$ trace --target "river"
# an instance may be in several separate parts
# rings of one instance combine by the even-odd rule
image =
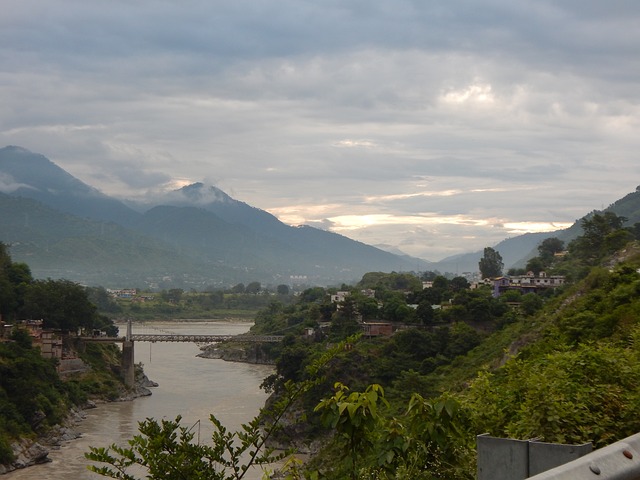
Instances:
[[[212,428],[208,419],[212,412],[229,430],[235,430],[255,416],[263,405],[267,396],[259,387],[263,379],[273,371],[272,367],[195,357],[200,351],[197,345],[189,343],[155,343],[135,342],[135,362],[143,362],[146,375],[160,386],[151,389],[154,394],[133,401],[101,404],[97,408],[86,411],[86,418],[76,427],[83,437],[67,443],[57,450],[52,450],[49,456],[52,462],[9,473],[1,478],[9,480],[28,479],[67,479],[72,480],[105,478],[87,471],[88,462],[83,456],[90,446],[107,446],[113,443],[123,444],[137,432],[137,423],[149,417],[160,419],[172,419],[181,414],[183,425],[193,426],[192,432],[203,442],[210,441]],[[209,321],[192,322],[155,322],[133,328],[135,333],[225,334],[239,334],[247,331],[252,324]],[[261,471],[254,471],[248,480],[261,479]],[[121,326],[121,333],[125,333],[125,328]]]

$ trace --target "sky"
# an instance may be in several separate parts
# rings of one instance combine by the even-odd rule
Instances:
[[[594,209],[602,209],[640,185],[640,3],[636,0],[272,0],[101,0],[3,0],[0,16],[0,146],[17,145],[42,154],[84,182],[118,198],[139,198],[199,181],[216,186],[238,200],[270,212],[287,224],[317,226],[372,245],[384,245],[430,261],[481,249],[522,233],[563,229]]]

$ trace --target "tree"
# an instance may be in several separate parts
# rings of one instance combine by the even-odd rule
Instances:
[[[288,295],[290,291],[289,286],[285,284],[281,284],[277,286],[277,290],[276,290],[278,295]]]
[[[414,312],[411,307],[407,306],[405,296],[398,292],[391,293],[385,298],[382,310],[382,314],[386,320],[389,320],[393,322],[407,322],[413,314]]]
[[[180,303],[181,300],[184,292],[182,289],[178,288],[175,288],[171,289],[167,290],[169,291],[162,292],[162,298],[171,303],[176,304]]]
[[[368,320],[377,318],[379,309],[378,301],[374,298],[369,297],[356,292],[352,295],[356,303],[356,307],[358,312],[362,318]]]
[[[250,282],[245,288],[245,293],[250,294],[256,294],[260,292],[262,287],[260,282],[254,281],[255,282]]]
[[[322,471],[310,471],[305,478],[373,478],[382,480],[401,479],[431,480],[435,478],[472,479],[470,460],[473,456],[473,436],[468,434],[464,427],[466,420],[458,402],[450,396],[444,395],[435,399],[426,399],[417,394],[412,395],[405,412],[398,417],[389,418],[382,413],[389,408],[383,388],[376,384],[369,385],[363,392],[351,391],[344,384],[336,383],[334,395],[321,401],[314,410],[321,413],[324,424],[338,433],[334,438],[336,448],[330,464],[325,463],[319,466]]]
[[[303,291],[300,297],[300,301],[306,303],[317,302],[319,303],[326,298],[327,293],[325,289],[321,287],[313,287]]]
[[[436,313],[432,306],[430,301],[425,299],[420,302],[416,310],[416,315],[419,320],[425,325],[429,325],[435,322],[436,318]]]
[[[70,331],[75,331],[80,327],[93,328],[96,322],[102,323],[99,318],[95,305],[90,302],[85,288],[78,284],[67,280],[49,280],[36,280],[28,286],[25,293],[24,306],[20,313],[26,318],[43,319],[45,328],[58,328]]]
[[[122,311],[122,307],[108,294],[107,290],[103,287],[90,287],[86,289],[88,297],[92,303],[94,303],[100,312],[119,313]]]
[[[499,252],[490,247],[485,247],[483,255],[479,262],[479,269],[483,278],[493,278],[501,276],[504,266],[503,260]]]
[[[521,303],[520,307],[522,312],[526,315],[532,315],[542,308],[544,303],[541,297],[534,293],[529,293],[522,296]]]
[[[435,271],[427,271],[423,272],[420,278],[421,280],[426,281],[432,281],[440,274],[437,270]]]
[[[627,219],[612,212],[608,211],[603,214],[596,213],[589,217],[583,219],[581,224],[583,231],[583,235],[574,240],[570,245],[570,251],[579,258],[589,261],[598,259],[620,248],[633,238],[632,232],[622,228]]]
[[[528,260],[526,267],[526,270],[534,273],[534,275],[539,275],[541,271],[543,271],[545,267],[545,265],[543,261],[540,257],[534,257]]]
[[[605,344],[598,345],[583,343],[572,349],[562,349],[540,355],[534,355],[523,358],[517,356],[507,361],[500,374],[493,375],[487,371],[482,372],[463,395],[468,403],[467,407],[474,418],[475,430],[513,438],[543,438],[545,442],[574,443],[593,442],[597,448],[611,442],[615,437],[622,438],[640,430],[640,407],[638,385],[640,381],[640,356],[637,349]],[[638,334],[637,326],[631,337]]]
[[[468,289],[470,285],[468,281],[465,277],[458,276],[453,278],[450,282],[450,286],[451,290],[455,292]]]
[[[358,478],[359,469],[363,466],[358,461],[371,452],[374,445],[374,432],[382,426],[383,417],[378,413],[381,407],[390,407],[384,396],[384,390],[380,385],[374,384],[368,386],[364,392],[349,392],[349,388],[338,382],[334,386],[336,393],[331,397],[323,400],[316,406],[315,411],[321,412],[323,422],[325,426],[336,430],[346,450],[347,454],[343,456],[342,461],[350,479],[354,480]]]
[[[555,254],[562,252],[564,248],[564,242],[556,237],[551,237],[542,241],[538,247],[539,257],[545,266],[547,266],[551,264],[554,258]]]

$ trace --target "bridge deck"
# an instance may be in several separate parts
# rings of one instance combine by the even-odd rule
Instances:
[[[204,343],[212,343],[232,340],[242,342],[268,342],[273,343],[282,341],[285,336],[271,335],[197,335],[175,334],[134,334],[130,337],[133,341],[144,342],[181,342]]]
[[[191,335],[185,334],[132,334],[130,340],[140,342],[180,342],[203,343],[213,343],[232,340],[240,342],[261,342],[274,343],[282,341],[285,336],[275,335],[202,335],[195,334]],[[127,337],[80,337],[82,340],[90,342],[109,343],[117,342],[121,343],[125,341]]]

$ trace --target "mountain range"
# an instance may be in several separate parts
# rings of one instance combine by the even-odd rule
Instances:
[[[150,203],[129,203],[106,195],[77,179],[42,155],[13,145],[0,149],[0,240],[9,246],[13,260],[27,262],[36,278],[64,278],[86,284],[113,287],[187,288],[222,287],[255,281],[265,284],[337,285],[359,280],[364,273],[374,271],[437,271],[457,274],[476,271],[482,251],[450,257],[439,262],[432,262],[391,252],[330,232],[307,226],[288,226],[267,212],[234,199],[218,188],[197,183],[169,192]],[[577,221],[572,228],[558,232],[524,235],[505,240],[494,247],[502,256],[506,266],[514,266],[535,254],[537,246],[545,237],[556,236],[567,241],[578,235],[581,230]],[[640,193],[635,191],[609,207],[632,221],[640,221]]]
[[[106,195],[69,174],[44,156],[16,146],[0,148],[0,241],[10,245],[10,252],[14,260],[28,263],[36,277],[64,278],[92,285],[202,288],[206,286],[226,286],[241,282],[259,281],[266,284],[336,284],[358,280],[368,271],[394,271],[425,270],[429,264],[423,260],[391,253],[337,234],[306,226],[294,227],[286,225],[269,213],[232,198],[218,188],[197,183],[169,193],[151,204],[129,204]]]

